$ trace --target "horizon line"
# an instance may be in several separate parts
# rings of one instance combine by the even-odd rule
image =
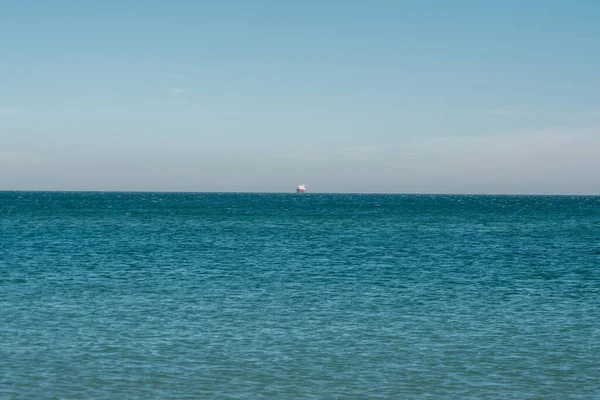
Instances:
[[[197,191],[172,190],[95,190],[86,189],[84,190],[67,189],[63,190],[55,189],[0,189],[0,193],[17,192],[40,193],[127,193],[131,194],[142,193],[181,194],[287,194],[301,196],[316,194],[321,195],[336,195],[340,194],[355,195],[386,195],[409,196],[544,196],[585,197],[600,197],[600,194],[572,193],[520,193],[516,192],[502,193],[483,193],[475,192],[471,193],[461,192],[311,192],[297,193],[294,191]]]

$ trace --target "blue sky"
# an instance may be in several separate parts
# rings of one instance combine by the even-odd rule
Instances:
[[[600,23],[599,1],[451,1],[172,1],[6,1],[0,2],[0,189],[223,191],[291,191],[302,181],[312,192],[483,193],[549,193],[600,194]]]

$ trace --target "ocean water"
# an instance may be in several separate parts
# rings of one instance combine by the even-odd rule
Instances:
[[[104,193],[0,192],[0,399],[160,398],[303,399],[600,399],[600,197],[293,194]]]

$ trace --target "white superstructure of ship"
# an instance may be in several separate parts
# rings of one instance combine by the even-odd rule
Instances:
[[[296,192],[299,193],[304,193],[306,190],[306,188],[304,184],[299,184],[296,189]]]

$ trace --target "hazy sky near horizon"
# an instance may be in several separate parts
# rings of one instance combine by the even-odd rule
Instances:
[[[600,194],[600,1],[522,1],[263,1],[85,1],[3,0],[0,4],[0,190],[24,190],[292,191],[301,182],[312,192],[488,193]]]

